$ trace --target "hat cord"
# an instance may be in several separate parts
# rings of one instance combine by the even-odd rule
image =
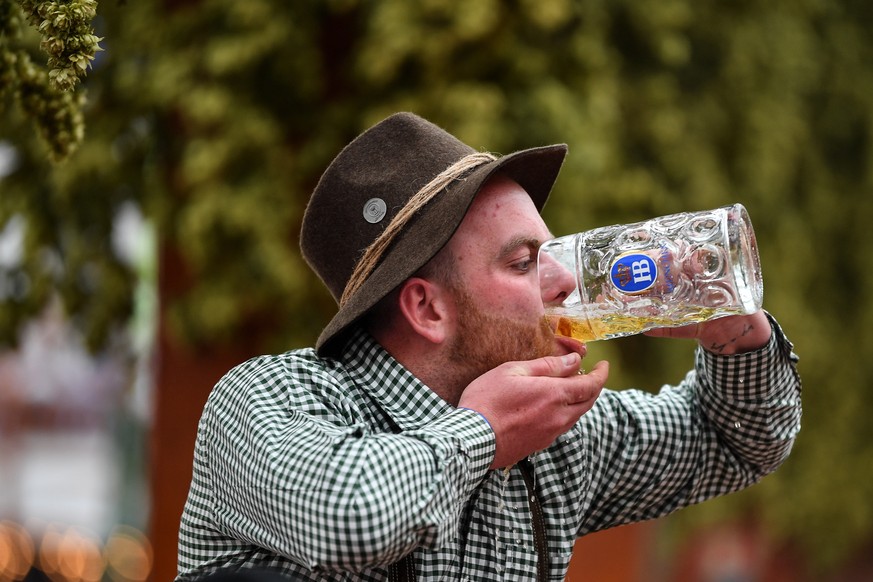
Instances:
[[[411,218],[440,192],[444,190],[453,182],[464,178],[477,167],[497,159],[496,155],[486,152],[476,152],[460,159],[438,175],[418,191],[394,217],[378,237],[367,247],[347,283],[339,302],[340,307],[344,306],[351,296],[355,294],[364,282],[371,274],[387,249]]]

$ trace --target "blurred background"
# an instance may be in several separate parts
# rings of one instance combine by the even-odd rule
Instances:
[[[321,0],[100,0],[62,0],[0,0],[0,580],[172,580],[178,521],[188,486],[196,424],[206,395],[223,372],[249,356],[311,345],[336,307],[300,258],[296,244],[302,211],[317,177],[340,148],[369,125],[398,110],[411,110],[441,125],[475,148],[500,153],[559,141],[571,149],[544,216],[556,235],[671,213],[743,202],[755,223],[765,278],[765,308],[775,314],[798,351],[804,386],[804,427],[788,463],[757,486],[659,520],[594,534],[580,541],[567,580],[740,582],[873,580],[873,343],[873,238],[873,4],[858,0],[513,0]],[[691,366],[692,343],[633,337],[590,345],[591,357],[612,360],[611,387],[656,390]]]

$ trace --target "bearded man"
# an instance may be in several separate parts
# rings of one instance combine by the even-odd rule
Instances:
[[[553,334],[544,317],[544,306],[569,290],[553,286],[545,297],[537,277],[537,250],[551,235],[540,214],[566,155],[566,145],[538,147],[499,157],[478,152],[437,126],[411,113],[397,113],[368,129],[336,155],[314,191],[303,220],[300,249],[340,306],[313,348],[256,358],[231,370],[213,389],[199,424],[192,482],[180,529],[179,580],[192,580],[223,571],[272,571],[300,580],[563,580],[577,537],[605,528],[661,516],[682,507],[749,486],[777,468],[788,455],[800,426],[800,385],[793,348],[770,315],[762,311],[664,331],[660,335],[698,339],[695,366],[683,379],[654,395],[636,390],[604,390],[609,364],[600,361],[583,374],[584,344]]]

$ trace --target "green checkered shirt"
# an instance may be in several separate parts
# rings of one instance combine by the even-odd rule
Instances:
[[[339,359],[323,359],[309,349],[253,359],[233,369],[214,387],[199,425],[192,482],[180,529],[179,580],[190,580],[219,568],[277,569],[295,580],[386,580],[386,566],[412,551],[419,580],[535,580],[537,561],[526,488],[518,468],[508,472],[489,470],[496,442],[488,423],[474,411],[453,408],[414,377],[364,332],[357,332]],[[679,508],[746,487],[776,468],[787,456],[800,426],[800,386],[793,349],[775,323],[771,343],[756,352],[720,357],[698,349],[695,367],[678,386],[664,386],[656,396],[638,390],[604,391],[592,410],[548,449],[535,455],[536,488],[545,516],[552,580],[564,580],[576,538],[597,530],[665,515]]]

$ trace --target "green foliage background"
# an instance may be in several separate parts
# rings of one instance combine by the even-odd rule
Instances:
[[[873,384],[871,229],[873,222],[873,4],[854,0],[780,0],[775,2],[674,0],[418,0],[306,0],[101,1],[94,24],[102,47],[84,84],[86,138],[64,163],[50,164],[51,138],[41,139],[8,88],[0,86],[2,135],[17,150],[16,165],[0,182],[0,225],[24,219],[26,257],[20,264],[3,266],[0,329],[9,343],[23,321],[39,312],[55,289],[93,347],[102,347],[131,316],[133,273],[109,246],[115,213],[134,202],[156,223],[162,248],[179,249],[195,285],[168,307],[173,332],[192,343],[246,342],[254,324],[270,328],[268,350],[311,344],[334,305],[295,249],[300,217],[311,187],[334,154],[361,130],[396,110],[412,110],[442,125],[474,147],[500,153],[547,143],[567,142],[571,151],[545,214],[556,235],[607,224],[742,201],[749,208],[760,244],[766,285],[765,302],[797,346],[804,380],[804,428],[793,455],[784,468],[747,492],[680,513],[685,526],[754,508],[774,539],[799,544],[817,568],[827,570],[873,538],[873,406],[867,394]],[[690,365],[688,343],[630,338],[591,346],[593,354],[613,361],[612,385],[655,389]],[[0,40],[44,63],[36,33],[25,30],[18,39],[4,31]]]

